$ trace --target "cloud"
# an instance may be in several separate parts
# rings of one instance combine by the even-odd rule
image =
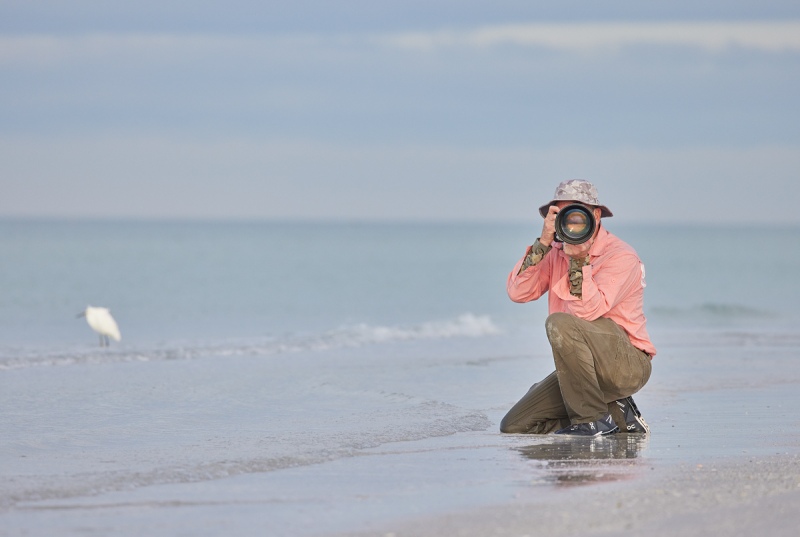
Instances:
[[[465,31],[410,32],[385,36],[380,39],[388,44],[402,48],[428,50],[446,47],[470,46],[483,48],[504,45],[532,46],[573,51],[582,51],[598,49],[613,49],[633,45],[656,45],[696,47],[714,52],[736,47],[771,52],[800,50],[800,21],[778,22],[677,22],[655,23],[638,22],[606,23],[522,24],[487,26]]]
[[[0,72],[7,82],[0,91],[0,160],[4,166],[0,216],[109,216],[199,218],[527,218],[560,179],[578,176],[595,180],[620,220],[752,220],[765,213],[784,221],[798,221],[792,202],[800,196],[800,136],[796,122],[800,20],[762,23],[592,23],[477,26],[461,31],[285,35],[151,34],[32,35],[0,37]]]
[[[19,35],[0,37],[0,64],[55,64],[61,62],[82,61],[119,56],[123,58],[140,57],[159,62],[198,60],[209,57],[278,58],[282,55],[289,57],[295,52],[327,55],[332,50],[366,50],[377,45],[400,50],[429,52],[444,49],[471,48],[489,48],[507,45],[535,47],[575,52],[596,51],[614,51],[626,46],[647,45],[694,47],[711,52],[718,52],[734,47],[772,53],[787,51],[800,52],[800,21],[776,22],[685,22],[651,23],[644,22],[552,23],[482,26],[462,31],[444,29],[426,32],[365,33],[326,35],[305,34],[283,35],[162,34]]]
[[[234,57],[251,57],[257,55],[276,55],[280,49],[291,50],[317,43],[314,38],[294,37],[257,37],[239,36],[160,34],[90,34],[64,36],[48,35],[0,36],[0,64],[37,65],[55,65],[65,62],[89,62],[111,58],[123,60],[137,58],[160,64],[173,62],[198,61],[221,56]]]

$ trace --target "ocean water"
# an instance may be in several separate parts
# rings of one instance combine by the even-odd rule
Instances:
[[[204,534],[305,535],[355,531],[392,519],[465,508],[532,494],[530,485],[595,480],[598,472],[555,472],[539,463],[566,449],[551,438],[536,444],[529,437],[496,433],[501,416],[530,386],[553,369],[543,331],[547,303],[513,304],[504,293],[507,273],[538,233],[538,223],[443,223],[2,221],[0,233],[0,534]],[[636,248],[647,267],[646,311],[657,351],[652,379],[636,399],[655,431],[648,442],[620,443],[577,457],[661,461],[735,455],[745,449],[780,453],[797,449],[797,434],[746,446],[725,435],[725,428],[746,418],[765,431],[797,401],[799,332],[800,229],[614,225],[607,227]],[[89,304],[109,307],[121,327],[122,341],[104,349],[78,313]],[[692,416],[699,402],[714,414],[715,429]]]

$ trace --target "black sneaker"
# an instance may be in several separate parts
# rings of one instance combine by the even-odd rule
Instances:
[[[650,430],[633,400],[629,395],[628,397],[615,401],[616,405],[620,408],[626,424],[624,432],[646,434],[650,432]]]
[[[582,436],[595,436],[606,435],[615,433],[619,430],[610,414],[600,420],[587,423],[574,424],[566,428],[556,431],[556,434],[560,434]]]

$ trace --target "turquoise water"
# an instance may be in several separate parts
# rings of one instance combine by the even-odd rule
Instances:
[[[497,434],[499,419],[526,389],[553,369],[544,332],[546,303],[513,304],[504,293],[507,274],[539,231],[531,224],[176,222],[39,222],[1,221],[0,310],[0,525],[33,535],[69,534],[114,527],[117,534],[219,534],[227,529],[242,534],[263,534],[304,535],[359,528],[371,520],[502,502],[518,493],[516,481],[552,484],[547,469],[530,461],[553,450],[531,446],[532,439]],[[625,226],[607,225],[637,249],[647,268],[646,313],[657,354],[652,380],[636,398],[654,431],[648,446],[620,450],[649,464],[760,450],[796,450],[798,438],[787,434],[766,443],[760,434],[748,442],[729,432],[743,420],[753,420],[752,430],[770,431],[777,412],[797,405],[799,334],[796,311],[800,290],[794,278],[800,267],[799,230],[779,230]],[[85,321],[74,316],[88,304],[110,307],[120,326],[123,342],[102,350]],[[226,524],[210,526],[202,515],[209,504]],[[337,523],[330,527],[308,512],[327,512]],[[285,525],[302,518],[302,527]]]
[[[267,223],[51,222],[0,221],[0,285],[0,347],[58,347],[95,344],[91,331],[74,316],[88,304],[110,307],[122,330],[124,347],[192,341],[221,342],[235,338],[279,337],[288,333],[312,335],[359,324],[400,327],[455,319],[464,314],[487,316],[501,327],[516,329],[541,313],[541,307],[511,304],[504,291],[506,274],[538,231],[533,224]],[[796,318],[800,287],[792,279],[800,267],[800,229],[784,229],[772,234],[763,229],[614,226],[611,221],[608,228],[635,246],[647,268],[646,314],[661,322],[763,321]]]
[[[492,226],[277,223],[129,223],[125,222],[37,223],[5,222],[0,225],[0,241],[5,260],[0,271],[5,290],[0,310],[0,345],[94,343],[73,316],[88,304],[109,306],[122,328],[125,345],[189,339],[217,340],[271,336],[292,332],[313,333],[358,323],[401,324],[453,318],[465,312],[504,314],[504,270],[517,254],[507,234],[515,229]]]

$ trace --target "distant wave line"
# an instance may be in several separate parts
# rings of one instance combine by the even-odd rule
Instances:
[[[84,364],[136,362],[197,359],[202,357],[219,356],[274,355],[278,354],[309,351],[316,352],[378,344],[418,340],[430,340],[463,337],[475,338],[500,334],[501,331],[489,316],[466,313],[453,319],[427,322],[410,326],[389,326],[371,325],[363,323],[345,326],[319,334],[295,335],[265,339],[252,343],[186,346],[151,349],[131,349],[103,350],[95,348],[71,352],[22,354],[18,352],[0,356],[0,370],[18,369],[40,366],[63,366]]]
[[[772,318],[780,316],[776,313],[740,304],[724,303],[705,303],[688,307],[670,307],[662,306],[654,307],[651,311],[654,315],[668,317],[684,318],[689,317],[693,318],[724,319]]]

